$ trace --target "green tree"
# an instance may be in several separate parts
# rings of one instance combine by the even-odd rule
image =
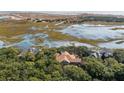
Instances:
[[[71,79],[71,80],[82,81],[91,80],[91,76],[87,74],[84,70],[79,67],[72,65],[66,65],[68,66],[64,66],[64,70],[65,76]]]
[[[20,52],[19,49],[11,47],[9,48],[4,48],[0,49],[0,59],[2,62],[2,60],[7,61],[11,60],[10,59],[14,61],[17,60],[18,60],[18,56]]]
[[[115,50],[113,54],[114,58],[120,63],[124,63],[124,50],[120,49],[122,50]]]
[[[0,70],[0,81],[2,78],[3,80],[7,80],[8,81],[9,80],[9,81],[13,81],[13,80],[20,80],[19,75],[20,75],[20,70],[19,70],[20,64],[16,62],[12,62],[12,63],[6,63],[4,62],[3,64],[5,65],[4,66],[0,63],[0,68],[2,69]],[[4,68],[3,68],[4,67]]]
[[[30,52],[26,52],[25,57],[27,62],[28,61],[35,61],[35,57],[34,53]]]
[[[102,62],[102,61],[97,59],[93,57],[89,58],[91,57],[87,57],[85,58],[84,59],[84,63],[85,61],[83,68],[93,77],[91,78],[102,80],[104,79],[103,75],[104,77],[106,67],[105,66]]]
[[[115,73],[115,79],[119,81],[124,81],[124,68],[119,71]]]
[[[113,58],[108,58],[104,60],[104,63],[108,68],[112,69],[112,70],[114,73],[118,71],[120,71],[121,67],[122,69],[123,64],[119,63],[118,62],[118,61]]]

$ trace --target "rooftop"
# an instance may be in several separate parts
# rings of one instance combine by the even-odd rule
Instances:
[[[62,62],[65,61],[69,63],[80,63],[81,61],[81,60],[78,56],[71,54],[66,51],[64,52],[60,53],[62,54],[57,53],[56,55],[56,59],[58,62]]]

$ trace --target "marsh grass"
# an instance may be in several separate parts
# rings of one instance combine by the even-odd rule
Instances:
[[[97,45],[100,42],[105,42],[102,40],[91,40],[87,39],[79,38],[66,34],[60,33],[62,32],[57,32],[57,30],[61,30],[61,29],[65,28],[71,24],[66,24],[56,25],[54,25],[58,23],[56,22],[50,22],[52,23],[44,22],[37,22],[39,23],[24,21],[25,20],[21,21],[14,21],[0,22],[0,36],[3,36],[7,38],[0,38],[0,40],[11,42],[13,43],[14,42],[18,42],[22,40],[22,38],[12,38],[19,35],[27,34],[31,34],[42,33],[48,34],[49,38],[53,40],[62,40],[67,41],[65,40],[70,41],[77,41],[81,43],[85,43],[93,45]],[[43,42],[45,40],[41,38],[36,38],[35,41],[41,43],[39,42]],[[31,27],[35,27],[40,28],[42,29],[38,29],[34,31],[30,29],[32,28]],[[48,26],[47,27],[47,28],[44,27]]]

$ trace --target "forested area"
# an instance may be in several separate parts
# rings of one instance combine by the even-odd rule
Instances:
[[[86,17],[79,17],[84,20],[82,21],[96,21],[109,22],[124,22],[124,18],[120,17],[110,16],[84,16]]]
[[[4,48],[0,49],[0,80],[3,81],[99,81],[103,80],[102,81],[124,80],[124,50],[114,50],[113,56],[108,58],[105,58],[104,60],[100,58],[96,58],[89,55],[88,48],[84,47],[78,47],[70,46],[70,47],[50,48],[41,48],[41,51],[37,51],[36,53],[31,53],[33,52],[27,51],[22,53],[22,50],[12,47],[8,48]],[[67,51],[70,53],[74,53],[78,55],[82,60],[82,63],[84,63],[80,66],[70,64],[66,65],[64,65],[60,63],[55,60],[55,53],[59,52],[61,51]]]

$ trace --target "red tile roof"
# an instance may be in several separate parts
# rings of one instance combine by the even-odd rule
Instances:
[[[76,55],[72,55],[70,54],[66,51],[60,54],[58,52],[56,55],[56,60],[59,62],[67,61],[68,63],[75,62],[73,63],[77,63],[81,62],[81,60],[78,56],[77,58]]]

